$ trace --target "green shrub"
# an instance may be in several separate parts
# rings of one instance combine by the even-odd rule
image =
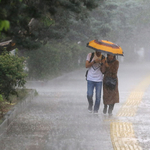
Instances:
[[[19,57],[16,55],[11,55],[7,52],[5,52],[1,55],[0,56],[0,94],[4,95],[4,98],[6,98],[6,100],[9,100],[9,95],[12,94],[17,94],[16,89],[18,87],[23,87],[26,81],[25,79],[27,75],[28,74],[24,73],[24,64],[25,58],[23,57]]]
[[[0,103],[2,103],[4,101],[2,95],[0,93]]]
[[[3,113],[3,104],[4,102],[3,97],[0,93],[0,114],[2,117]]]

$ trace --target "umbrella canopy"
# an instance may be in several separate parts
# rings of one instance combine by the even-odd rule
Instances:
[[[88,44],[87,42],[87,47],[88,47],[101,52],[105,52],[109,54],[118,55],[122,55],[123,57],[123,51],[121,47],[116,44],[106,40],[99,40],[101,41],[95,40],[90,41]]]

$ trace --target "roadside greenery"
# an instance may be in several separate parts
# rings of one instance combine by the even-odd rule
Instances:
[[[18,95],[11,95],[9,96],[11,100],[11,103],[5,100],[1,94],[0,95],[0,125],[4,120],[4,116],[5,116],[7,112],[11,111],[14,106],[23,100],[29,95],[32,90],[30,89],[17,89],[17,91]],[[37,92],[35,91],[36,93],[34,94],[37,94]]]
[[[0,22],[1,36],[0,41],[8,40],[12,39],[16,44],[15,46],[19,48],[19,52],[20,56],[28,57],[27,64],[29,70],[28,74],[30,79],[42,79],[54,76],[59,75],[63,72],[67,72],[84,65],[87,53],[92,50],[86,48],[86,44],[91,40],[96,39],[104,39],[109,40],[118,44],[123,48],[125,56],[125,61],[135,61],[135,51],[144,46],[147,56],[149,45],[147,44],[150,37],[148,30],[150,30],[149,23],[150,21],[149,16],[150,12],[149,8],[150,2],[147,0],[135,0],[137,1],[129,0],[125,1],[121,0],[106,0],[108,1],[100,0],[59,0],[53,0],[49,1],[45,0],[0,0],[0,21],[5,20],[9,21],[10,25],[4,26],[3,30]]]
[[[17,95],[17,88],[19,88],[23,87],[26,81],[25,79],[27,76],[27,75],[24,71],[24,65],[25,59],[24,57],[20,57],[16,55],[12,55],[7,52],[5,52],[1,55],[0,56],[0,94],[4,96],[4,100],[5,98],[8,102],[10,100],[9,97],[12,93],[12,95]]]
[[[26,59],[24,57],[20,57],[16,55],[18,54],[13,55],[10,53],[6,51],[1,55],[0,56],[0,123],[2,122],[1,118],[3,118],[3,115],[11,109],[18,101],[18,99],[20,100],[24,98],[28,93],[26,89],[23,88],[26,81],[27,74],[24,71],[25,64],[24,63]]]
[[[3,97],[0,93],[0,116],[3,116],[3,107],[4,103],[3,105],[4,102]],[[0,123],[1,123],[1,122],[0,121]]]
[[[29,70],[28,74],[30,79],[42,79],[55,77],[65,72],[67,72],[71,71],[76,68],[83,66],[83,61],[81,61],[85,59],[86,51],[85,47],[84,50],[79,44],[75,43],[63,43],[65,44],[60,43],[56,43],[56,41],[52,41],[54,42],[49,43],[37,50],[31,51],[26,52],[26,57],[28,57],[28,63],[27,65]]]

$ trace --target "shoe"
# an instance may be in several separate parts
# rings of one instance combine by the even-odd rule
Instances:
[[[107,105],[104,105],[103,113],[106,114],[107,110]]]
[[[92,110],[88,110],[89,113],[92,113]]]
[[[114,115],[111,113],[110,112],[109,117],[112,117]]]
[[[92,113],[92,108],[90,107],[88,107],[88,112],[91,113]]]
[[[88,108],[89,113],[92,113],[92,108]]]
[[[98,111],[94,111],[94,114],[98,114]]]
[[[112,114],[112,110],[110,108],[108,111],[109,116],[110,115]]]

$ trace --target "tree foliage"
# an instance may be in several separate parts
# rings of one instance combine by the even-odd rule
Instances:
[[[53,41],[53,42],[47,44],[39,49],[34,51],[30,51],[26,52],[26,56],[28,57],[29,78],[34,79],[41,79],[55,77],[65,72],[71,71],[72,70],[83,65],[81,60],[83,60],[85,56],[86,55],[82,53],[85,53],[85,50],[80,47],[79,44],[69,43],[64,43],[64,45],[61,43]]]
[[[15,42],[17,47],[21,50],[34,50],[25,55],[29,56],[28,63],[30,76],[36,76],[36,78],[42,78],[46,75],[58,73],[61,70],[68,68],[72,69],[74,64],[78,64],[79,57],[82,57],[81,61],[85,60],[86,51],[87,52],[91,51],[85,48],[87,43],[91,40],[96,39],[104,39],[109,40],[118,44],[122,47],[125,53],[125,58],[130,57],[131,60],[133,56],[129,54],[137,47],[141,47],[143,44],[148,46],[149,32],[149,21],[150,23],[149,14],[150,14],[149,7],[150,2],[147,0],[135,0],[137,1],[129,0],[125,1],[121,0],[84,0],[36,0],[1,0],[0,7],[0,20],[8,20],[10,23],[10,29],[6,31],[4,29],[1,34],[1,41],[8,39],[13,39]],[[46,45],[38,49],[41,44]]]
[[[84,65],[85,58],[87,53],[92,50],[87,50],[85,47],[87,43],[91,40],[96,39],[104,39],[109,40],[118,44],[123,48],[125,55],[126,60],[133,60],[133,56],[130,52],[134,50],[134,43],[133,37],[137,36],[137,27],[138,19],[137,17],[141,12],[138,11],[142,9],[142,3],[139,1],[125,1],[127,2],[121,1],[111,1],[107,1],[99,2],[99,6],[96,9],[92,10],[86,19],[82,20],[83,19],[74,19],[73,17],[69,18],[69,28],[70,26],[69,32],[62,32],[66,30],[59,29],[54,33],[61,32],[58,37],[62,34],[64,38],[60,40],[54,38],[53,42],[52,42],[41,49],[36,52],[31,52],[29,60],[29,76],[38,76],[45,77],[43,75],[56,74],[62,70],[69,69],[74,65],[72,64],[78,64],[79,57],[81,57],[81,61],[83,61],[82,66]],[[73,48],[70,46],[75,44],[72,43],[77,43],[81,43],[77,46],[77,45]],[[62,27],[65,27],[66,22],[61,21]],[[75,52],[77,52],[78,57],[73,57]],[[36,62],[39,65],[39,71],[36,66]],[[55,34],[51,34],[52,37],[57,37],[53,35]],[[78,52],[80,46],[81,51]],[[139,28],[141,24],[139,21]],[[59,20],[59,14],[57,19]],[[38,58],[38,53],[40,54]]]
[[[86,0],[67,0],[69,1],[63,0],[35,0],[37,1],[31,0],[1,0],[0,7],[0,20],[3,20],[3,22],[7,19],[10,23],[10,29],[6,31],[2,29],[2,35],[3,39],[0,40],[12,39],[15,42],[17,47],[21,49],[34,49],[38,48],[41,44],[45,44],[48,40],[53,39],[59,39],[64,37],[69,30],[70,29],[71,19],[82,19],[82,20],[86,18],[88,14],[88,11],[93,9],[98,6],[98,2],[103,1],[101,0],[92,0],[94,1]],[[4,28],[8,28],[8,25],[4,27]],[[2,26],[2,23],[0,23],[0,26]]]
[[[114,14],[113,21],[111,22],[111,26],[113,30],[110,32],[108,37],[113,40],[120,45],[124,49],[125,55],[125,59],[131,61],[135,61],[136,57],[134,56],[138,55],[136,53],[142,46],[145,50],[145,54],[148,55],[148,51],[149,43],[148,45],[149,34],[148,34],[150,30],[149,25],[150,21],[149,16],[150,12],[149,8],[150,2],[146,0],[140,0],[134,1],[130,0],[126,1],[125,2],[120,0],[120,2],[116,1],[118,5],[117,9],[115,9]]]

